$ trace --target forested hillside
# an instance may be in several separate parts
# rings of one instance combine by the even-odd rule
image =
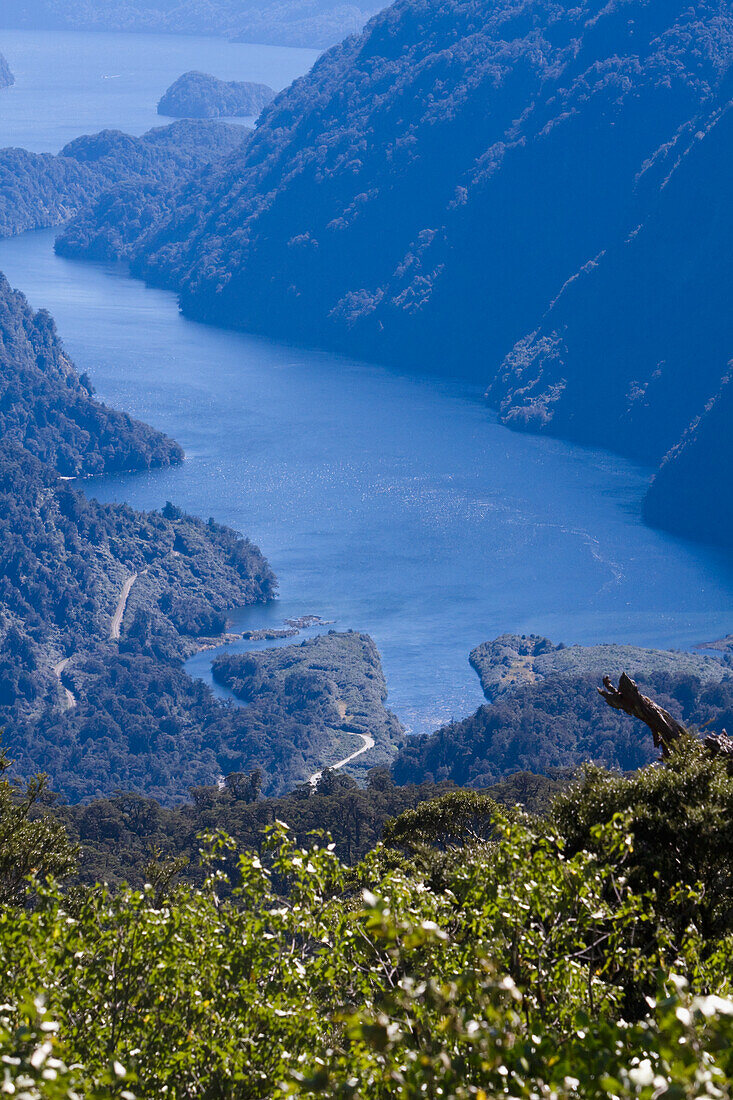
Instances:
[[[0,150],[0,236],[11,236],[27,230],[62,225],[108,187],[133,180],[143,188],[177,185],[196,171],[237,148],[247,137],[247,131],[218,122],[185,120],[152,130],[139,138],[111,130],[77,138],[62,149],[58,155],[32,153],[23,149],[11,148]]]
[[[257,117],[261,111],[275,96],[274,90],[267,85],[244,81],[225,81],[205,73],[190,71],[178,78],[166,91],[158,104],[157,110],[160,115],[181,118]]]
[[[299,792],[277,804],[248,803],[238,813],[233,792],[222,792],[195,812],[162,814],[149,802],[121,797],[69,814],[82,836],[91,826],[91,863],[113,879],[130,864],[140,888],[100,884],[67,890],[45,877],[70,878],[78,853],[56,818],[28,816],[44,792],[0,781],[0,966],[5,977],[0,1018],[5,1093],[49,1100],[83,1096],[212,1096],[254,1100],[358,1097],[362,1100],[410,1100],[417,1096],[469,1100],[503,1096],[565,1100],[694,1100],[733,1097],[733,1006],[731,981],[733,794],[729,751],[716,753],[682,732],[665,746],[664,762],[626,777],[593,768],[533,816],[483,793],[416,788],[402,792],[404,813],[384,824],[381,843],[350,867],[322,834],[299,840],[315,809],[341,840],[362,823],[368,849],[381,815],[401,802],[378,773],[368,792]],[[181,840],[195,817],[235,824],[236,839],[220,832],[201,838],[203,867],[187,868],[185,839],[180,859],[145,858],[141,836]],[[260,834],[256,824],[283,807],[295,830],[276,820]]]
[[[396,781],[450,782],[482,788],[521,768],[545,773],[556,767],[576,767],[588,760],[625,771],[639,768],[654,758],[654,745],[627,719],[607,707],[596,691],[604,675],[617,676],[625,671],[687,727],[699,730],[733,728],[733,668],[728,654],[717,657],[616,645],[558,647],[545,638],[505,635],[472,651],[470,660],[480,677],[488,703],[463,720],[451,723],[432,734],[411,737],[404,742],[392,768]]]
[[[150,280],[180,288],[184,310],[199,318],[347,350],[369,358],[479,379],[509,425],[562,434],[658,465],[696,417],[704,417],[681,455],[669,458],[647,510],[651,519],[727,541],[728,522],[700,528],[670,503],[676,489],[702,475],[705,408],[718,394],[731,350],[725,297],[730,287],[729,116],[733,16],[723,0],[624,3],[589,0],[571,7],[548,0],[490,3],[475,0],[399,2],[375,18],[361,35],[330,51],[266,111],[251,145],[187,191],[135,251],[133,269]],[[727,470],[723,451],[710,472],[712,488]]]
[[[409,783],[397,785],[387,769],[380,766],[369,771],[362,787],[347,773],[326,770],[317,784],[306,784],[276,798],[260,796],[262,773],[233,773],[222,787],[195,787],[190,803],[166,808],[152,799],[133,794],[122,794],[80,805],[53,805],[53,816],[64,824],[73,842],[80,843],[81,853],[78,878],[87,884],[102,881],[117,885],[123,882],[143,886],[149,869],[151,851],[157,851],[160,862],[185,860],[179,872],[181,879],[201,884],[206,874],[199,861],[201,834],[217,829],[225,830],[243,850],[264,851],[267,830],[276,820],[287,824],[297,842],[306,845],[317,831],[324,830],[332,837],[338,857],[350,866],[362,859],[380,842],[385,824],[403,812],[456,789],[449,783]],[[551,776],[518,773],[481,792],[504,806],[520,806],[533,813],[546,811],[552,798],[571,783],[570,774],[566,772]]]
[[[329,46],[346,35],[360,30],[366,20],[379,6],[371,0],[271,0],[256,4],[251,0],[83,0],[70,4],[63,0],[4,0],[2,23],[7,27],[168,33],[179,34],[220,35],[248,42],[317,48]]]
[[[165,465],[182,460],[184,454],[178,444],[146,425],[93,399],[91,383],[86,376],[79,377],[59,341],[53,320],[45,310],[34,312],[22,294],[12,290],[4,276],[0,275],[0,436],[6,458],[25,455],[51,467],[61,476],[72,477]],[[27,468],[39,471],[39,465],[29,463]]]
[[[290,756],[274,724],[266,753],[250,725],[238,719],[246,711],[217,704],[208,688],[185,675],[181,660],[208,637],[224,634],[227,610],[273,595],[276,580],[259,550],[227,528],[187,516],[170,504],[160,513],[141,514],[124,505],[103,505],[83,495],[66,477],[163,465],[183,457],[179,446],[153,429],[94,401],[88,380],[79,377],[63,351],[48,313],[33,313],[23,297],[0,281],[0,497],[0,727],[22,773],[47,770],[57,790],[72,798],[108,793],[119,787],[142,789],[168,800],[183,796],[190,784],[210,782],[243,762],[272,767],[266,786],[288,774],[286,765],[272,761]]]

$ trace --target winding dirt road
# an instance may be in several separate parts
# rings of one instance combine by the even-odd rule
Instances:
[[[362,747],[341,760],[328,767],[332,770],[340,769],[375,746],[374,738],[369,735],[361,734],[356,734],[363,742]],[[310,775],[309,783],[315,787],[322,776],[324,768]]]
[[[120,639],[120,631],[126,605],[132,587],[137,579],[138,574],[134,573],[125,581],[113,617],[112,615],[110,634],[111,639],[116,640]]]
[[[76,700],[74,694],[63,684],[62,675],[70,660],[68,656],[56,664],[53,669],[55,675],[64,692],[65,698],[65,704],[64,709],[70,709],[76,706]]]

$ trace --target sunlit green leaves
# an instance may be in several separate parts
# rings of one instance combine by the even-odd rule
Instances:
[[[64,894],[54,886],[38,888],[33,908],[0,907],[0,966],[5,1004],[0,1011],[0,1043],[6,1094],[26,1098],[210,1098],[214,1100],[301,1097],[365,1100],[463,1100],[698,1099],[733,1100],[733,938],[701,933],[707,899],[704,878],[694,882],[692,854],[678,883],[640,876],[651,860],[638,824],[644,814],[661,822],[658,769],[651,769],[649,801],[644,804],[644,775],[636,780],[631,804],[622,780],[594,775],[562,804],[577,807],[574,829],[562,829],[564,809],[547,822],[500,810],[486,801],[450,799],[424,817],[414,813],[390,831],[407,855],[379,848],[354,869],[342,866],[326,839],[301,848],[280,822],[270,828],[262,851],[234,854],[231,840],[221,833],[207,837],[203,888],[172,887],[169,879],[141,890],[101,888]],[[677,782],[694,793],[722,780],[699,775],[704,763],[694,753],[686,766],[676,760]],[[236,888],[224,880],[223,864],[237,868]],[[710,812],[725,823],[720,798]],[[710,868],[721,857],[703,853]],[[681,911],[694,918],[680,928]]]

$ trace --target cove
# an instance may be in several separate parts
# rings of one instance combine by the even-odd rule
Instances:
[[[479,686],[467,660],[471,647],[502,632],[541,633],[564,643],[624,642],[685,648],[730,631],[733,570],[726,555],[646,528],[640,521],[639,504],[648,472],[619,458],[543,438],[512,433],[496,422],[478,390],[447,380],[414,377],[345,358],[196,324],[180,315],[175,296],[130,279],[121,268],[63,260],[53,254],[53,230],[0,242],[0,267],[36,308],[49,308],[78,370],[89,372],[101,398],[165,430],[184,446],[188,458],[179,468],[87,482],[86,491],[104,500],[126,501],[138,508],[160,508],[168,498],[193,513],[230,524],[260,544],[281,580],[279,600],[234,616],[236,629],[281,626],[284,618],[316,613],[339,629],[363,630],[374,636],[383,658],[392,707],[409,730],[422,733],[471,712],[482,701]],[[211,654],[196,657],[189,671],[207,677]]]

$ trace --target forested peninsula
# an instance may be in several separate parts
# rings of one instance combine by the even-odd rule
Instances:
[[[479,677],[488,702],[472,715],[445,726],[433,734],[413,736],[404,741],[391,769],[398,784],[418,778],[425,782],[449,782],[482,789],[520,769],[552,774],[553,769],[576,768],[589,760],[623,772],[635,770],[653,761],[656,748],[627,719],[605,706],[596,691],[604,676],[619,677],[623,672],[633,677],[642,689],[692,729],[724,729],[733,727],[733,662],[725,649],[709,656],[680,651],[667,651],[623,645],[567,646],[536,636],[503,635],[472,650],[470,660]]]
[[[725,297],[730,284],[730,80],[733,15],[713,0],[641,5],[631,21],[623,5],[592,0],[567,8],[546,0],[476,5],[473,0],[398,0],[357,35],[329,51],[270,108],[249,145],[184,190],[128,251],[134,271],[152,282],[179,289],[184,310],[196,318],[340,349],[366,358],[481,380],[505,424],[617,450],[659,470],[644,509],[651,522],[730,545],[733,535],[730,494],[719,491],[731,472],[727,441],[717,431],[728,404],[727,366],[733,344]]]
[[[275,97],[275,91],[265,84],[242,81],[224,81],[205,73],[190,71],[178,78],[166,91],[156,107],[159,115],[180,118],[256,117]]]
[[[62,225],[111,187],[135,183],[141,190],[170,188],[237,148],[247,136],[241,128],[214,121],[185,120],[152,130],[139,138],[112,129],[78,138],[66,145],[58,155],[33,153],[17,148],[0,149],[0,236],[8,237],[28,230]]]
[[[181,447],[157,431],[96,401],[88,378],[78,376],[61,345],[49,314],[31,310],[23,296],[0,280],[0,497],[0,728],[21,772],[48,771],[57,790],[73,800],[122,788],[143,790],[169,801],[184,796],[191,784],[210,781],[259,755],[259,742],[238,715],[217,703],[208,689],[185,674],[181,660],[209,639],[224,634],[228,610],[273,596],[276,581],[258,548],[225,527],[188,516],[169,503],[161,512],[140,513],[124,505],[103,505],[81,492],[73,478],[125,469],[144,469],[181,461]],[[272,730],[269,757],[288,754]]]

